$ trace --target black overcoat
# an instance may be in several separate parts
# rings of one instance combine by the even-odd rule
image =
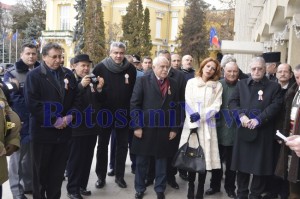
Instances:
[[[105,128],[110,127],[116,121],[122,124],[114,126],[117,128],[124,128],[124,126],[128,126],[129,115],[130,105],[130,100],[135,83],[136,79],[136,71],[135,67],[131,64],[128,68],[121,72],[117,73],[112,72],[105,66],[103,62],[101,62],[94,67],[93,73],[96,77],[99,76],[104,79],[104,85],[103,89],[105,101],[102,103],[102,107],[103,111],[109,111],[108,113],[103,115],[103,117],[98,117],[98,123]],[[128,76],[128,82],[126,82],[125,76]]]
[[[62,67],[57,69],[60,81],[55,80],[54,77],[44,62],[41,62],[41,65],[29,72],[26,79],[24,89],[24,97],[30,113],[30,125],[31,129],[29,129],[33,142],[48,143],[66,143],[71,137],[71,125],[63,129],[57,129],[53,126],[58,116],[62,117],[73,113],[72,110],[74,104],[77,99],[77,85],[76,80],[73,74],[69,69]],[[68,81],[67,89],[64,81]]]
[[[276,168],[275,172],[275,176],[276,174],[284,179],[288,179],[288,181],[295,183],[300,179],[300,165],[299,158],[294,151],[292,151],[286,146],[284,142],[282,142],[279,157]],[[299,87],[297,83],[294,83],[289,89],[286,93],[285,97],[284,98],[284,105],[285,113],[282,115],[283,121],[282,133],[286,136],[290,135],[291,126],[290,122],[290,118],[293,100],[297,92],[299,92]],[[297,112],[294,124],[294,134],[296,135],[300,135],[300,109],[298,109]],[[290,168],[288,170],[288,155],[292,155],[291,156]]]
[[[133,137],[132,149],[132,153],[140,155],[153,156],[157,158],[164,158],[172,156],[172,151],[171,142],[169,139],[169,133],[172,131],[178,133],[180,126],[178,126],[179,115],[178,96],[179,92],[177,82],[173,79],[168,77],[170,85],[165,97],[162,97],[154,72],[151,72],[151,74],[138,78],[132,95],[130,108],[131,110],[131,127],[134,129],[142,128],[143,132],[142,138]]]
[[[251,77],[250,78],[239,81],[229,101],[229,107],[233,112],[236,117],[239,127],[235,138],[233,151],[232,164],[231,169],[256,175],[273,175],[273,142],[275,131],[275,124],[274,119],[282,104],[281,89],[278,83],[270,81],[265,77],[258,83],[254,82]],[[249,119],[256,118],[260,123],[258,127],[253,130],[250,130],[241,126],[239,120],[242,113],[249,117]],[[258,93],[261,89],[262,93],[263,91],[262,100],[258,100],[259,96]]]

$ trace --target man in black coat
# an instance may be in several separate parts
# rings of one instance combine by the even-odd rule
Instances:
[[[101,91],[104,84],[104,79],[100,77],[90,76],[91,61],[92,62],[87,54],[79,54],[74,59],[74,70],[73,72],[77,81],[78,87],[78,102],[75,106],[76,110],[82,115],[81,119],[76,121],[77,125],[72,130],[72,138],[70,142],[70,151],[67,168],[68,176],[68,183],[67,185],[68,197],[72,199],[82,199],[82,195],[91,195],[91,191],[86,189],[88,182],[97,138],[100,132],[100,127],[97,123],[96,118],[97,114],[100,110],[102,104],[104,100],[104,93]]]
[[[24,89],[26,105],[28,106],[30,114],[30,121],[32,129],[30,131],[32,140],[31,147],[33,166],[33,198],[38,199],[42,198],[55,199],[60,198],[62,181],[68,157],[68,141],[70,140],[72,131],[69,125],[73,118],[71,110],[76,99],[77,90],[77,86],[75,78],[72,72],[68,69],[61,67],[60,63],[62,56],[62,50],[61,46],[55,43],[47,43],[42,50],[42,60],[41,65],[29,72],[26,79]]]
[[[15,63],[14,66],[8,69],[4,76],[4,81],[9,82],[15,85],[16,89],[11,90],[10,97],[12,103],[12,107],[15,112],[19,115],[22,123],[22,128],[20,132],[21,140],[20,150],[13,154],[10,159],[9,165],[9,179],[11,191],[15,199],[23,199],[27,197],[24,194],[32,191],[32,164],[30,148],[29,116],[29,112],[27,107],[25,103],[24,94],[24,85],[26,77],[30,70],[31,70],[39,65],[39,62],[37,62],[37,49],[35,45],[30,43],[26,43],[22,45],[21,50],[20,60]]]
[[[131,100],[131,116],[132,118],[131,125],[134,130],[134,134],[132,146],[132,153],[136,154],[136,165],[135,186],[136,192],[135,199],[142,199],[146,188],[145,183],[148,165],[149,165],[150,157],[155,157],[155,189],[158,199],[165,199],[164,192],[166,188],[167,176],[167,159],[172,156],[172,151],[171,142],[175,137],[179,129],[178,122],[180,111],[179,113],[178,98],[178,87],[175,80],[171,78],[168,78],[168,71],[170,67],[169,61],[164,57],[159,56],[153,60],[153,72],[138,79],[133,92]]]
[[[192,65],[193,59],[191,55],[184,55],[182,58],[182,62],[181,71],[184,73],[186,81],[188,81],[190,79],[195,77],[195,70],[194,70]]]
[[[242,126],[239,127],[236,136],[233,148],[232,162],[231,169],[237,171],[237,184],[238,188],[237,193],[238,198],[243,199],[249,198],[252,199],[259,199],[265,187],[266,180],[266,176],[273,174],[273,140],[275,133],[275,125],[274,118],[279,111],[282,103],[281,93],[281,89],[278,83],[270,81],[264,76],[266,69],[265,60],[261,57],[256,57],[251,60],[250,66],[251,70],[251,77],[242,80],[238,82],[236,88],[229,101],[229,107],[237,118],[237,122],[240,122]],[[250,179],[250,174],[254,174],[252,180],[250,187],[250,195],[249,192],[248,187]]]
[[[122,42],[113,42],[110,47],[110,56],[106,58],[96,65],[93,72],[96,77],[100,76],[105,80],[105,84],[103,90],[106,99],[102,106],[103,108],[100,114],[103,116],[98,121],[102,127],[102,131],[98,137],[96,171],[98,178],[96,184],[96,188],[103,188],[106,182],[106,178],[108,157],[108,148],[110,135],[113,129],[115,130],[117,143],[116,147],[115,170],[115,182],[122,188],[126,188],[127,185],[124,179],[125,167],[126,160],[128,149],[128,141],[129,127],[128,122],[129,118],[130,100],[136,79],[136,68],[123,56],[125,55],[126,47]]]
[[[278,198],[278,194],[279,194],[281,199],[287,199],[289,194],[289,190],[288,181],[280,178],[277,176],[273,175],[268,178],[266,186],[266,192],[268,193],[263,196],[263,199],[273,199]],[[281,88],[281,93],[284,100],[285,98],[286,100],[285,94],[287,93],[288,89],[292,87],[292,86],[295,82],[295,77],[294,79],[292,67],[288,64],[286,63],[282,63],[277,67],[276,78],[277,82],[280,84]],[[281,142],[281,138],[277,137],[279,136],[274,136],[273,142],[274,148],[273,152],[274,154],[274,159],[273,161],[274,171],[277,164],[280,152],[280,150],[281,146],[285,144]],[[276,116],[275,122],[276,124],[276,130],[278,130],[283,133],[283,129],[285,117],[286,108],[283,104],[280,111]],[[288,103],[285,99],[283,103]]]
[[[182,131],[183,125],[185,118],[185,109],[184,111],[185,103],[185,89],[188,78],[187,80],[183,71],[179,70],[178,70],[173,67],[170,67],[168,77],[175,79],[179,89],[178,102],[177,102],[180,106],[180,119],[178,120],[178,124],[181,128],[178,133],[174,140],[171,143],[172,152],[172,156],[168,158],[167,173],[167,181],[170,186],[175,189],[179,189],[179,185],[176,181],[177,168],[173,167],[172,164],[172,160],[178,149]],[[166,50],[162,50],[158,52],[158,56],[162,56],[168,59],[168,60],[171,64],[171,57],[170,53]],[[188,176],[187,177],[187,172],[182,170],[179,170],[179,175],[182,179],[187,180]]]

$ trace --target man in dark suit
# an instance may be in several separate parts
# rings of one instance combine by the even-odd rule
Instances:
[[[153,71],[152,73],[137,80],[131,99],[131,116],[132,118],[131,125],[134,130],[134,136],[132,146],[132,151],[136,156],[136,165],[135,186],[136,192],[135,199],[142,199],[146,188],[145,183],[148,165],[150,161],[150,157],[155,157],[155,189],[158,199],[165,199],[164,192],[166,188],[167,176],[167,158],[172,156],[171,142],[176,136],[179,129],[177,125],[179,117],[179,108],[177,103],[178,99],[178,88],[175,80],[167,77],[170,66],[169,61],[164,57],[159,56],[153,60]]]
[[[249,197],[251,199],[260,199],[265,187],[266,180],[266,176],[273,174],[273,145],[272,141],[275,133],[275,117],[281,107],[282,102],[280,85],[277,83],[269,80],[264,76],[266,68],[265,62],[262,57],[256,57],[251,60],[250,66],[251,70],[251,77],[239,81],[230,99],[228,104],[234,115],[242,126],[238,128],[233,148],[232,161],[231,169],[237,171],[237,195],[239,199],[245,199]],[[254,174],[252,180],[250,187],[250,195],[249,192],[248,187],[250,179],[250,174]]]
[[[181,128],[179,132],[175,138],[172,142],[171,146],[172,150],[172,156],[168,158],[167,173],[167,181],[170,186],[175,189],[179,189],[179,185],[176,181],[177,168],[173,167],[172,164],[172,160],[178,149],[182,131],[183,125],[185,118],[185,112],[184,108],[185,100],[185,89],[187,81],[186,77],[185,79],[185,74],[180,70],[178,70],[173,67],[170,67],[168,77],[175,79],[178,86],[179,92],[178,103],[180,106],[180,120],[178,121]],[[171,64],[171,57],[170,53],[166,50],[162,50],[158,52],[158,56],[162,56],[168,59],[168,60]],[[188,179],[187,172],[182,170],[179,170],[179,175],[183,180],[187,180]]]
[[[61,46],[55,43],[47,43],[42,50],[42,60],[41,65],[29,72],[26,79],[24,89],[24,97],[30,113],[30,124],[32,124],[30,131],[32,140],[31,144],[31,148],[33,167],[33,198],[38,199],[44,198],[53,199],[60,198],[61,194],[61,187],[68,156],[68,141],[70,140],[72,131],[69,125],[73,118],[71,110],[76,99],[77,91],[77,86],[75,78],[73,74],[70,70],[60,66],[62,55],[62,50]]]
[[[105,84],[103,90],[106,99],[102,106],[104,114],[102,121],[102,131],[98,137],[96,171],[98,178],[96,184],[96,188],[101,188],[105,186],[106,182],[106,178],[108,157],[108,148],[110,136],[113,129],[115,130],[116,140],[115,169],[115,181],[120,188],[126,188],[127,185],[124,179],[126,158],[128,150],[128,143],[129,127],[127,121],[129,118],[130,100],[135,82],[137,73],[136,69],[125,57],[126,45],[121,42],[113,42],[110,47],[110,56],[101,61],[100,63],[95,66],[93,73],[96,77],[100,76],[105,80]]]

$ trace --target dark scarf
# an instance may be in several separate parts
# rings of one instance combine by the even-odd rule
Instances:
[[[129,63],[125,57],[123,61],[121,64],[117,64],[113,61],[111,57],[106,57],[108,58],[105,58],[102,62],[108,70],[114,73],[120,73],[124,71],[130,67],[130,61]]]
[[[15,67],[17,72],[22,73],[27,72],[29,70],[29,66],[24,63],[22,59],[21,59],[15,63]],[[40,64],[39,62],[35,62],[34,67],[34,68],[40,65]]]

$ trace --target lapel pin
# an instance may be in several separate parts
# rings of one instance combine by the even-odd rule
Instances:
[[[68,90],[68,88],[69,80],[66,78],[64,79],[65,89]]]
[[[263,92],[264,91],[260,90],[258,92],[259,97],[258,98],[259,101],[262,101],[263,99]]]
[[[125,77],[125,84],[129,84],[129,76],[126,72]]]

